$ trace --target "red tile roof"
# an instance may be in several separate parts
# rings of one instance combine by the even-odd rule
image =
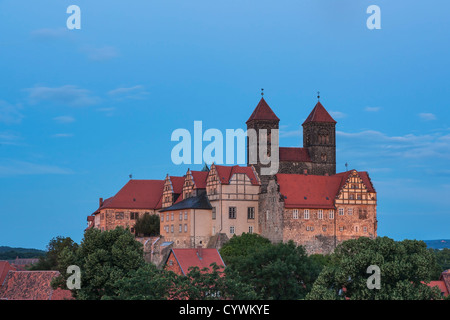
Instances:
[[[430,281],[429,283],[425,283],[430,287],[438,287],[443,296],[447,297],[449,294],[449,292],[444,281],[438,280],[440,281]]]
[[[160,207],[164,183],[164,180],[130,180],[116,195],[103,201],[103,204],[96,211],[108,208],[113,209],[159,209]]]
[[[192,176],[195,184],[195,187],[198,189],[206,189],[207,177],[209,173],[208,171],[191,171]]]
[[[336,122],[330,115],[323,106],[320,102],[318,102],[303,124],[310,122],[319,122],[332,123],[336,123]]]
[[[447,289],[447,291],[450,295],[450,269],[441,273],[440,279],[439,280],[444,282],[445,285]]]
[[[346,183],[349,176],[353,170],[344,172],[329,176],[308,175],[300,174],[276,174],[277,180],[280,187],[280,192],[284,198],[286,208],[314,208],[333,209],[335,205],[334,201],[340,191]],[[372,184],[367,172],[357,172],[369,192],[375,192]]]
[[[16,269],[7,262],[9,261],[0,261],[0,287],[2,286],[3,282],[6,277],[7,274],[9,270],[15,271]]]
[[[363,171],[359,171],[361,172],[357,172],[359,177],[360,177],[369,192],[375,193],[376,192],[374,188],[370,178],[367,172]],[[341,177],[341,181],[340,188],[341,188],[346,184],[347,180],[352,172],[354,170],[349,170],[351,171],[341,172],[343,173],[338,173],[334,176],[338,176]]]
[[[247,175],[253,185],[260,185],[260,183],[256,176],[254,171],[252,167],[242,167],[237,165],[233,166],[229,166],[215,165],[216,170],[219,176],[220,182],[223,184],[229,184],[230,180],[233,176],[234,174],[239,173],[243,173]]]
[[[261,98],[261,99],[248,120],[247,121],[246,123],[249,123],[250,121],[257,120],[270,120],[279,121],[279,119],[272,110],[264,99],[265,98]]]
[[[9,271],[0,289],[0,299],[13,300],[55,300],[72,299],[71,292],[67,290],[58,289],[54,290],[51,286],[51,280],[55,277],[59,276],[59,271]]]
[[[307,149],[306,148],[290,147],[279,147],[279,160],[282,161],[286,161],[307,162],[311,162],[310,156]]]
[[[199,257],[197,248],[193,249],[172,249],[172,252],[176,259],[184,275],[186,275],[189,271],[189,267],[199,267],[201,271],[201,269],[205,268],[210,268],[210,265],[215,262],[219,266],[226,266],[222,259],[217,249],[213,248],[201,248],[201,258]]]
[[[170,176],[170,178],[172,185],[173,192],[176,194],[181,194],[182,192],[183,187],[185,178],[183,175],[183,177],[175,176]]]
[[[280,192],[284,198],[285,206],[287,208],[312,208],[334,209],[334,201],[339,189],[341,178],[336,176],[322,176],[314,175],[292,174],[277,174],[276,177],[280,188]]]

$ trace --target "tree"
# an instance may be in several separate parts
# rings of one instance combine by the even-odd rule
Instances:
[[[234,235],[229,241],[224,244],[220,250],[219,250],[222,258],[226,264],[233,264],[235,260],[247,256],[251,252],[262,246],[271,245],[271,241],[257,234],[251,233],[243,233],[238,236]]]
[[[69,265],[77,265],[81,271],[81,289],[71,291],[77,299],[84,300],[97,300],[109,296],[114,296],[116,293],[116,284],[118,280],[125,277],[129,273],[137,270],[144,265],[142,244],[134,239],[134,237],[128,229],[118,228],[108,231],[101,231],[95,228],[87,230],[81,243],[75,251],[71,251],[65,248],[59,256],[59,269],[61,276],[54,281],[54,285],[65,288],[65,283],[71,275],[66,272]]]
[[[103,299],[112,300],[163,300],[171,298],[176,289],[176,274],[171,271],[168,271],[157,269],[154,264],[146,264],[136,270],[130,271],[126,276],[117,280],[114,285],[115,289],[113,295],[103,296]]]
[[[159,215],[146,213],[144,215],[139,217],[136,221],[135,226],[135,231],[136,235],[143,236],[155,236],[159,235],[160,231],[160,218],[157,216]]]
[[[432,271],[436,263],[434,256],[427,248],[423,241],[409,240],[398,242],[386,237],[380,237],[373,239],[362,237],[360,238],[346,241],[338,245],[331,257],[331,264],[324,267],[306,298],[313,300],[329,300],[340,299],[363,300],[369,299],[384,300],[399,300],[440,299],[439,291],[421,282],[431,280]],[[378,266],[380,271],[380,289],[369,289],[368,284],[373,274],[367,271],[369,266]]]
[[[186,276],[178,276],[176,282],[176,291],[173,296],[178,299],[201,300],[216,300],[220,299],[233,300],[254,300],[259,298],[252,286],[246,283],[242,282],[238,275],[230,276],[230,269],[223,270],[213,262],[209,268],[200,269],[197,267],[190,267]]]
[[[251,286],[260,298],[281,300],[286,299],[302,299],[310,289],[320,271],[307,256],[303,247],[297,246],[291,241],[287,243],[270,244],[259,246],[243,255],[233,258],[233,263],[228,266],[231,270],[230,277],[238,276],[241,281]]]
[[[58,236],[50,240],[47,246],[47,251],[45,255],[40,257],[38,262],[30,267],[29,270],[58,270],[58,265],[59,263],[58,258],[60,254],[63,250],[67,248],[67,250],[71,251],[75,251],[78,246],[70,237]]]

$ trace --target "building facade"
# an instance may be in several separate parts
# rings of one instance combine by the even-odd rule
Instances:
[[[100,202],[99,208],[88,220],[90,227],[109,230],[118,226],[133,226],[134,220],[146,213],[160,215],[160,233],[166,242],[173,243],[174,248],[218,247],[232,236],[244,233],[257,233],[275,242],[292,241],[305,247],[308,253],[331,253],[340,242],[362,236],[372,238],[377,237],[377,195],[367,172],[354,170],[336,173],[336,122],[319,101],[303,123],[303,147],[280,147],[272,150],[272,145],[279,146],[278,134],[273,134],[272,130],[278,130],[280,120],[262,97],[247,122],[247,129],[254,129],[255,136],[247,138],[247,166],[227,166],[212,164],[201,171],[188,170],[183,177],[166,176],[165,180],[131,180],[115,196]],[[265,156],[273,156],[272,152],[278,152],[279,165],[278,172],[268,175],[262,174],[262,168],[268,167]],[[258,151],[256,155],[249,144],[250,139]],[[265,152],[259,152],[259,147],[267,145]]]

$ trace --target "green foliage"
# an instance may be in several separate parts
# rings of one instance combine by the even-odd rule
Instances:
[[[61,252],[66,248],[70,251],[75,251],[78,246],[70,237],[58,236],[50,240],[47,246],[47,251],[44,256],[40,257],[38,262],[30,267],[29,270],[58,270],[58,258]]]
[[[0,260],[12,260],[17,258],[23,259],[40,258],[40,257],[45,255],[45,251],[40,250],[36,249],[20,248],[4,246],[0,246]]]
[[[116,229],[102,232],[97,229],[90,229],[85,232],[84,237],[80,245],[75,251],[71,251],[67,248],[63,249],[59,256],[59,270],[62,276],[54,282],[64,288],[65,282],[70,275],[66,273],[68,265],[76,265],[80,267],[81,273],[81,289],[73,291],[73,295],[78,299],[83,300],[96,300],[101,299],[105,296],[110,297],[116,295],[116,282],[130,273],[137,270],[145,264],[143,256],[142,244],[135,240],[133,235],[126,229],[118,227]]]
[[[115,289],[114,290],[113,295],[107,295],[103,296],[103,299],[108,300],[162,300],[169,299],[175,291],[176,275],[172,272],[157,269],[154,264],[146,264],[136,270],[130,271],[127,275],[122,278],[117,279],[114,285]]]
[[[436,258],[437,263],[442,271],[450,269],[450,250],[449,248],[445,248],[441,250],[434,250],[434,251]]]
[[[362,238],[346,241],[338,245],[331,257],[331,264],[324,267],[307,298],[314,300],[348,299],[355,300],[366,299],[385,300],[419,300],[440,299],[440,295],[435,288],[431,288],[420,282],[432,280],[432,271],[436,264],[434,255],[426,248],[426,244],[422,241],[408,240],[397,242],[386,237],[381,237],[374,239]],[[368,289],[367,281],[371,274],[366,272],[369,265],[377,265],[381,271],[381,289]]]
[[[135,226],[135,231],[136,235],[143,236],[155,236],[159,235],[160,231],[160,218],[157,216],[159,215],[146,213],[144,215],[139,217],[136,221]]]
[[[243,233],[238,236],[234,235],[229,241],[225,243],[221,249],[219,250],[223,260],[224,260],[225,264],[233,264],[235,260],[239,260],[241,258],[246,256],[250,253],[259,248],[263,246],[271,245],[271,241],[257,234],[251,233]]]
[[[291,241],[287,243],[270,244],[259,246],[250,251],[245,255],[240,255],[232,259],[233,263],[228,266],[232,272],[230,276],[237,275],[241,282],[245,283],[253,287],[258,296],[263,299],[274,299],[278,300],[289,299],[301,299],[305,297],[319,273],[321,268],[319,262],[314,262],[307,256],[303,247],[297,246]]]
[[[222,268],[213,263],[210,269],[206,268],[201,270],[197,267],[190,267],[187,276],[178,276],[175,287],[177,288],[173,298],[181,299],[198,300],[214,300],[218,299],[237,300],[254,300],[258,298],[258,296],[251,286],[240,281],[239,277],[232,277],[220,269]]]

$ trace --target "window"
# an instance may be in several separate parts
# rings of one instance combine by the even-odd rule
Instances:
[[[349,193],[349,198],[350,200],[354,200],[354,195],[352,192],[350,195]]]
[[[328,227],[324,226],[322,227],[322,231],[326,232],[327,228]]]
[[[357,194],[357,200],[361,200],[362,199],[362,195],[361,194]]]
[[[235,227],[234,226],[230,226],[230,234],[234,234],[235,232]]]
[[[116,219],[120,219],[120,220],[124,218],[124,213],[122,212],[117,212],[115,217]]]
[[[329,210],[329,219],[334,219],[334,210]]]
[[[318,211],[318,219],[323,219],[323,211],[324,210],[320,209]]]
[[[161,213],[160,218],[161,218],[161,222],[164,222],[164,214]]]
[[[171,221],[175,220],[174,219],[174,214],[172,211],[171,216]]]
[[[344,227],[342,225],[340,228],[339,226],[339,231],[342,231],[340,232],[344,231]]]
[[[212,210],[212,219],[215,220],[216,218],[216,207],[213,207]]]
[[[169,221],[169,213],[166,213],[166,221]]]
[[[179,214],[179,221],[182,221],[183,217],[183,213],[181,211]]]
[[[179,231],[181,234],[182,230],[182,224],[179,224]]]
[[[187,232],[188,230],[188,225],[186,224],[184,224],[184,232]]]
[[[310,216],[309,215],[309,209],[305,209],[304,212],[304,219],[308,220]]]
[[[130,212],[130,219],[133,220],[137,220],[139,216],[139,213],[137,212]]]
[[[253,207],[248,207],[248,214],[247,219],[255,219],[255,208]]]
[[[364,233],[367,233],[367,228],[365,225],[363,228]]]
[[[186,210],[184,214],[184,219],[187,220],[188,218],[188,213]]]
[[[175,232],[174,231],[174,225],[171,225],[171,233]]]
[[[339,214],[340,216],[344,215],[344,209],[343,208],[339,208]]]
[[[348,215],[352,215],[353,213],[353,208],[348,208]]]
[[[357,226],[354,227],[355,232],[358,232],[359,231],[359,227]]]
[[[253,226],[249,226],[249,233],[253,233]]]
[[[229,219],[236,219],[236,207],[229,207]]]
[[[294,209],[293,212],[293,219],[298,219],[298,209]]]
[[[313,231],[314,229],[314,227],[312,226],[306,226],[306,230],[309,231]]]

